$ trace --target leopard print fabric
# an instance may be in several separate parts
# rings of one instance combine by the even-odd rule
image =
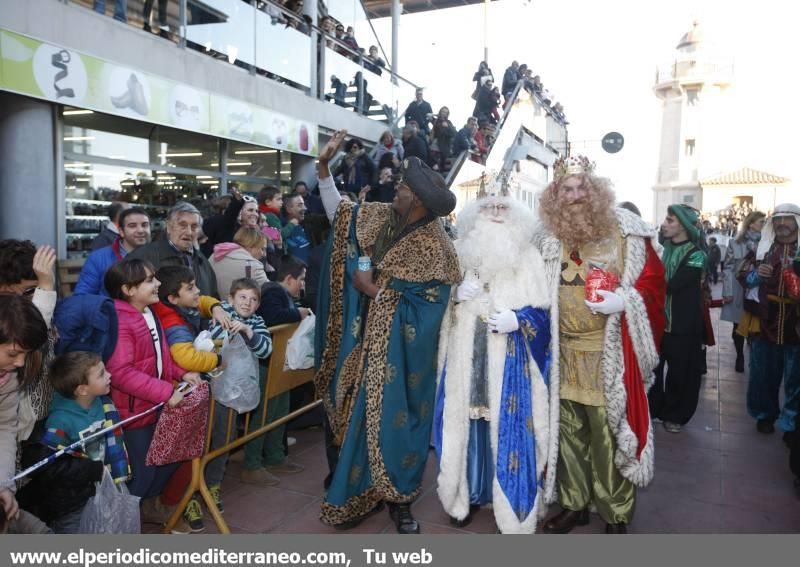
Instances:
[[[349,427],[355,400],[362,383],[366,386],[366,425],[368,457],[373,486],[363,494],[351,498],[342,507],[323,503],[321,520],[330,525],[340,524],[368,512],[381,500],[403,503],[412,501],[419,495],[420,487],[408,494],[399,493],[390,478],[380,449],[380,431],[384,384],[392,325],[402,294],[387,287],[392,278],[419,283],[436,280],[449,285],[461,280],[455,249],[438,219],[403,237],[389,250],[377,268],[377,283],[382,289],[379,301],[370,304],[369,315],[361,342],[348,356],[340,370],[335,395],[335,408],[331,404],[329,391],[342,341],[342,297],[348,236],[353,207],[339,208],[333,229],[335,237],[331,260],[331,301],[327,332],[327,344],[316,379],[317,389],[322,395],[337,444],[341,445]],[[387,205],[375,203],[362,206],[357,217],[356,235],[362,250],[373,246],[392,209]]]
[[[329,314],[326,332],[326,347],[320,359],[320,366],[314,378],[317,394],[323,401],[329,420],[332,425],[336,423],[336,410],[327,394],[336,366],[338,355],[342,340],[343,292],[346,261],[348,250],[347,241],[354,205],[344,199],[340,204],[332,229],[334,233],[334,244],[331,252],[330,265],[330,284],[331,288]]]

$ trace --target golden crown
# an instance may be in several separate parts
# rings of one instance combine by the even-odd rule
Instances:
[[[554,178],[560,178],[566,176],[584,174],[593,175],[596,166],[595,162],[590,161],[586,156],[578,155],[565,158],[560,158],[553,164]]]

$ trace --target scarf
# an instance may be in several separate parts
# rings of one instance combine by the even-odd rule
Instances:
[[[118,484],[127,481],[131,474],[127,453],[124,442],[122,428],[120,427],[105,433],[105,440],[104,463],[109,470],[114,481]],[[48,429],[42,434],[40,442],[50,448],[56,450],[60,450],[68,446],[74,441],[66,438],[63,431],[55,429]],[[101,396],[105,418],[102,425],[103,428],[108,428],[121,421],[119,414],[109,397]],[[73,456],[88,458],[85,452],[72,452]]]

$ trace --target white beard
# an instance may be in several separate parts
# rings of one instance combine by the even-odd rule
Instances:
[[[456,247],[462,269],[464,269],[466,277],[470,277],[470,272],[478,272],[482,281],[491,279],[492,275],[514,267],[518,262],[525,242],[520,231],[515,230],[509,223],[500,224],[479,218],[470,232],[456,242]]]

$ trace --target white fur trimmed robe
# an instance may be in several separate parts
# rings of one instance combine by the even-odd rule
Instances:
[[[652,262],[654,253],[652,243],[656,237],[655,229],[631,212],[617,208],[616,215],[625,244],[625,264],[619,288],[615,291],[624,298],[625,306],[624,315],[638,368],[646,393],[653,381],[653,371],[660,361],[656,341],[663,329],[652,328],[648,310],[661,303],[654,311],[663,313],[663,287],[647,306],[645,300],[636,288],[648,262]],[[609,315],[606,325],[602,363],[605,401],[609,427],[616,440],[617,447],[614,457],[614,462],[621,475],[637,486],[644,487],[651,481],[654,473],[654,455],[653,432],[647,419],[646,442],[639,456],[639,442],[627,418],[627,395],[624,379],[626,371],[623,351],[622,326],[622,314]],[[549,459],[545,487],[546,502],[551,503],[557,499],[556,476],[559,448],[559,426],[558,395],[560,381],[559,356],[559,291],[562,253],[562,244],[541,224],[532,238],[534,245],[540,250],[545,261],[550,296],[552,301],[551,316],[552,333],[551,344],[553,355],[550,371],[550,383],[551,393],[555,392],[555,407],[551,413]],[[656,271],[661,264],[656,255]]]
[[[527,307],[549,309],[551,299],[544,276],[545,266],[539,251],[530,246],[520,256],[513,265],[494,274],[488,282],[488,291],[474,299],[458,304],[451,303],[443,320],[440,335],[438,376],[440,381],[445,364],[444,405],[442,425],[442,448],[437,492],[446,512],[454,518],[463,519],[470,513],[470,493],[467,472],[467,457],[470,429],[470,391],[476,319],[487,306],[491,312],[507,309],[516,310]],[[550,399],[546,384],[535,361],[530,356],[529,367],[532,385],[531,391],[536,463],[536,479],[541,480],[548,457],[548,447],[552,445],[549,413]],[[489,420],[492,456],[496,463],[498,448],[498,427],[508,335],[491,333],[487,334]],[[544,513],[544,490],[537,490],[533,507],[526,517],[520,520],[502,489],[496,475],[492,482],[492,502],[497,525],[503,533],[531,533],[535,531],[537,521]]]

